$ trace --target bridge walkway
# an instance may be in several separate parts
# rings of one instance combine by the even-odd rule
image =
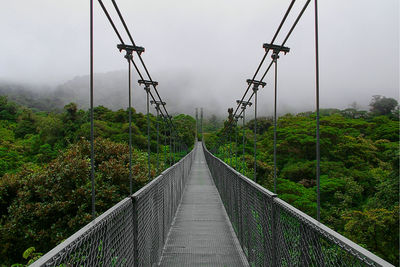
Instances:
[[[159,266],[249,266],[234,232],[210,173],[206,162],[201,143],[197,143],[197,149],[191,172],[183,196],[182,201],[180,205],[168,236],[160,262]]]

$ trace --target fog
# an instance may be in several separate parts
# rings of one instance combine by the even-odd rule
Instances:
[[[218,0],[179,0],[157,0],[137,1],[119,0],[118,3],[137,45],[146,47],[143,57],[154,80],[159,82],[158,90],[172,113],[183,112],[193,114],[195,107],[204,107],[206,116],[212,113],[225,114],[228,108],[236,106],[235,101],[240,98],[247,87],[245,80],[252,77],[264,53],[262,43],[270,42],[283,15],[289,4],[290,0]],[[319,2],[321,107],[347,108],[355,100],[360,108],[367,109],[372,95],[382,95],[399,99],[399,0],[326,0]],[[89,46],[89,1],[75,0],[17,0],[3,2],[0,11],[0,80],[31,85],[35,88],[57,88],[79,75],[85,81],[80,88],[88,100]],[[307,10],[286,45],[291,48],[290,53],[281,56],[278,63],[278,108],[281,113],[311,110],[315,108],[315,59],[313,1]],[[95,0],[94,60],[96,73],[105,73],[118,71],[105,86],[100,79],[95,79],[95,105],[97,93],[96,88],[102,88],[111,94],[115,92],[127,92],[127,62],[115,47],[119,42],[98,4]],[[273,111],[273,70],[266,78],[267,86],[259,91],[259,115],[269,115]],[[298,0],[277,42],[281,42],[305,1]],[[141,111],[145,98],[143,88],[134,83],[133,102]],[[111,13],[122,33],[123,29],[114,12]],[[121,97],[120,106],[126,106],[127,97]],[[104,0],[109,10],[113,11],[111,1]],[[139,78],[134,72],[134,81]],[[266,69],[264,64],[261,73]]]

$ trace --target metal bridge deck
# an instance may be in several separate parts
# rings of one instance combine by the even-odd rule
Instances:
[[[249,266],[230,223],[216,187],[213,182],[201,147],[201,143],[198,143],[195,159],[193,163],[191,173],[184,192],[183,197],[170,231],[163,253],[159,266]]]

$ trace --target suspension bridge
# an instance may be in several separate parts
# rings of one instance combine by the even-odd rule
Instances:
[[[245,124],[246,109],[253,104],[255,113],[254,134],[254,179],[246,177],[211,153],[203,142],[198,142],[197,134],[192,152],[182,141],[163,100],[157,90],[158,82],[153,80],[141,54],[146,50],[136,45],[116,1],[110,0],[129,38],[129,45],[124,41],[104,3],[97,0],[120,42],[115,47],[121,52],[125,52],[124,57],[128,64],[129,152],[129,171],[130,195],[96,218],[96,210],[94,150],[93,95],[93,0],[90,0],[90,38],[91,42],[90,51],[91,159],[92,203],[93,221],[43,256],[30,266],[393,266],[384,260],[320,223],[319,172],[320,153],[319,148],[319,95],[318,38],[318,7],[315,1],[316,69],[316,115],[317,199],[317,219],[312,218],[279,198],[276,191],[277,65],[280,53],[286,54],[291,50],[285,45],[312,0],[307,0],[281,44],[274,44],[296,0],[292,0],[271,42],[263,44],[265,53],[253,77],[247,80],[247,87],[235,110],[231,110],[222,138],[226,138],[241,118]],[[257,100],[258,90],[267,84],[263,81],[273,65],[275,72],[274,126],[274,193],[257,184]],[[131,117],[132,65],[140,77],[139,84],[144,86],[147,106],[148,164],[148,184],[136,192],[132,192],[132,146]],[[159,120],[163,120],[168,127],[165,132],[169,131],[170,161],[175,163],[152,180],[150,173],[150,105],[154,105],[157,115],[157,170],[158,166]],[[256,80],[270,50],[272,59],[261,78]],[[177,162],[172,159],[171,151],[186,151],[186,156]],[[202,133],[202,126],[195,132]],[[198,117],[196,109],[196,122]]]

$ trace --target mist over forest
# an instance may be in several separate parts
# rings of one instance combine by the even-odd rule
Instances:
[[[233,96],[221,98],[219,90],[210,90],[211,86],[221,88],[222,93],[228,90],[222,85],[208,84],[204,80],[204,88],[196,88],[198,83],[190,72],[166,72],[157,74],[154,77],[160,77],[160,83],[159,90],[160,94],[167,103],[167,108],[171,114],[186,114],[194,116],[196,107],[203,107],[205,119],[215,114],[219,120],[227,117],[227,109],[234,106],[234,101],[229,101]],[[40,110],[57,111],[62,111],[63,107],[69,103],[73,102],[77,104],[78,108],[86,110],[89,106],[89,75],[75,77],[58,85],[39,85],[31,83],[19,83],[14,81],[0,80],[0,95],[7,95],[9,99],[27,107]],[[94,96],[95,106],[103,106],[113,110],[126,109],[128,102],[128,77],[126,71],[122,70],[96,74],[94,84]],[[351,107],[360,110],[368,110],[372,95],[360,94],[360,99],[354,99],[350,96],[345,96],[339,101],[334,99],[327,105],[322,105],[322,108],[338,108],[343,109]],[[309,103],[299,102],[290,102],[278,99],[278,111],[280,115],[310,111],[314,110],[314,99],[310,99]],[[133,78],[132,99],[134,108],[141,113],[146,111],[146,96],[144,90],[135,82],[138,78],[134,73]],[[259,96],[259,115],[264,116],[272,116],[272,107],[268,98],[261,92]],[[251,108],[247,115],[249,118],[253,117],[253,112]],[[398,99],[398,95],[388,96]],[[156,112],[151,108],[152,113]],[[237,95],[238,99],[242,96]]]

